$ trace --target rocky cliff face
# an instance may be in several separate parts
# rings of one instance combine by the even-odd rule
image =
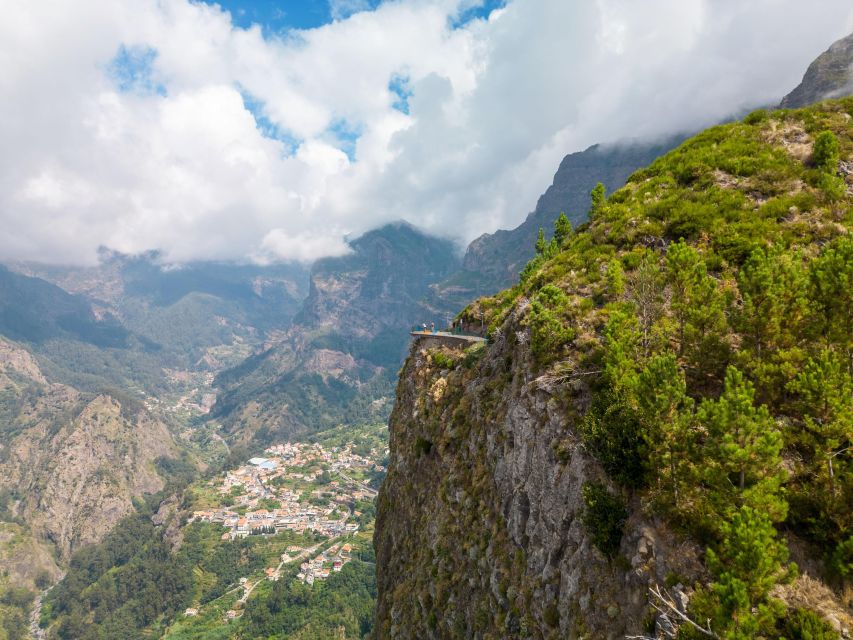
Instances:
[[[92,396],[62,384],[48,384],[30,355],[19,347],[0,338],[0,394],[3,400],[3,442],[0,446],[0,487],[12,496],[6,509],[25,524],[36,537],[54,543],[62,559],[67,559],[77,547],[100,540],[120,518],[131,512],[133,499],[162,489],[165,483],[157,471],[157,459],[174,456],[176,448],[166,427],[140,407],[131,406],[107,394]]]
[[[619,548],[625,564],[613,563],[596,550],[581,520],[582,507],[581,488],[586,481],[607,481],[599,465],[584,449],[573,422],[589,398],[579,397],[573,406],[552,392],[547,382],[532,375],[529,349],[521,342],[501,336],[475,363],[446,370],[448,359],[461,363],[466,356],[446,350],[441,358],[416,346],[401,374],[391,425],[391,463],[379,497],[376,540],[378,591],[377,633],[379,638],[618,638],[643,632],[649,584],[663,584],[669,575],[688,581],[702,575],[698,546],[674,536],[663,523],[634,510]]]
[[[785,108],[800,108],[825,99],[840,97],[853,94],[853,33],[834,43],[829,49],[818,57],[809,67],[801,83],[789,94],[782,101],[780,107]]]

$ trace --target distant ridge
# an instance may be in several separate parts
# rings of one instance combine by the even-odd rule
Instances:
[[[801,108],[825,99],[842,97],[853,94],[853,33],[834,43],[809,66],[801,83],[781,101],[780,108]]]

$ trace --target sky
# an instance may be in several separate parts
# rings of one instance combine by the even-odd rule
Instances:
[[[0,0],[0,259],[75,264],[95,263],[99,246],[130,254],[158,249],[170,264],[194,260],[303,261],[347,252],[346,240],[387,222],[404,219],[432,233],[466,242],[483,233],[520,224],[549,184],[563,156],[596,143],[654,139],[668,133],[696,130],[757,106],[775,104],[799,82],[809,62],[835,40],[853,31],[853,6],[846,0],[436,0],[74,0]]]

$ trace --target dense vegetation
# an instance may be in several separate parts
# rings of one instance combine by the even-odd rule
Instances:
[[[203,605],[216,599],[235,586],[240,577],[259,571],[269,564],[280,548],[289,544],[313,542],[312,538],[283,533],[271,538],[249,537],[232,541],[220,539],[224,528],[208,523],[193,523],[185,528],[180,549],[174,553],[161,528],[152,525],[150,514],[143,512],[126,518],[99,544],[83,549],[74,555],[66,577],[50,593],[45,604],[43,623],[57,623],[58,638],[99,640],[149,637],[152,630],[161,633],[177,613],[194,603]]]
[[[29,637],[28,615],[35,595],[30,590],[13,586],[5,576],[0,576],[0,640],[22,640]]]
[[[141,514],[125,518],[100,544],[81,550],[73,556],[65,579],[52,590],[46,600],[43,616],[44,621],[58,620],[57,636],[64,639],[141,638],[141,631],[161,617],[172,615],[187,603],[192,586],[192,575],[170,552],[169,547],[147,516]]]
[[[577,392],[579,380],[591,396],[581,430],[587,449],[597,457],[623,496],[637,496],[648,511],[666,517],[678,530],[707,546],[706,564],[714,581],[697,587],[690,613],[722,638],[831,637],[819,616],[802,609],[789,612],[770,592],[797,575],[782,534],[799,539],[824,562],[824,577],[841,592],[853,577],[853,207],[851,164],[853,155],[853,98],[798,111],[756,112],[742,122],[711,128],[632,176],[627,186],[605,199],[601,189],[594,190],[590,222],[571,233],[559,218],[550,244],[540,235],[536,258],[523,270],[519,285],[462,312],[470,320],[485,312],[492,335],[499,331],[512,310],[525,307],[531,352],[542,375],[566,382],[566,397]],[[609,556],[618,548],[618,537],[601,504],[619,505],[622,499],[595,485],[584,492],[594,541]],[[684,624],[680,637],[703,637],[703,633]]]
[[[339,638],[354,639],[364,638],[372,630],[376,593],[374,560],[371,553],[365,550],[361,557],[350,562],[338,573],[332,574],[327,581],[309,586],[290,578],[278,581],[268,597],[252,601],[247,608],[243,633],[244,637],[273,639],[295,637],[301,640],[330,640]]]

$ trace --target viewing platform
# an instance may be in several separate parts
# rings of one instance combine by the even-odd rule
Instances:
[[[483,343],[487,340],[482,337],[468,334],[439,331],[433,331],[413,330],[409,333],[416,339],[426,343],[425,346],[434,346],[463,347],[479,343]]]

